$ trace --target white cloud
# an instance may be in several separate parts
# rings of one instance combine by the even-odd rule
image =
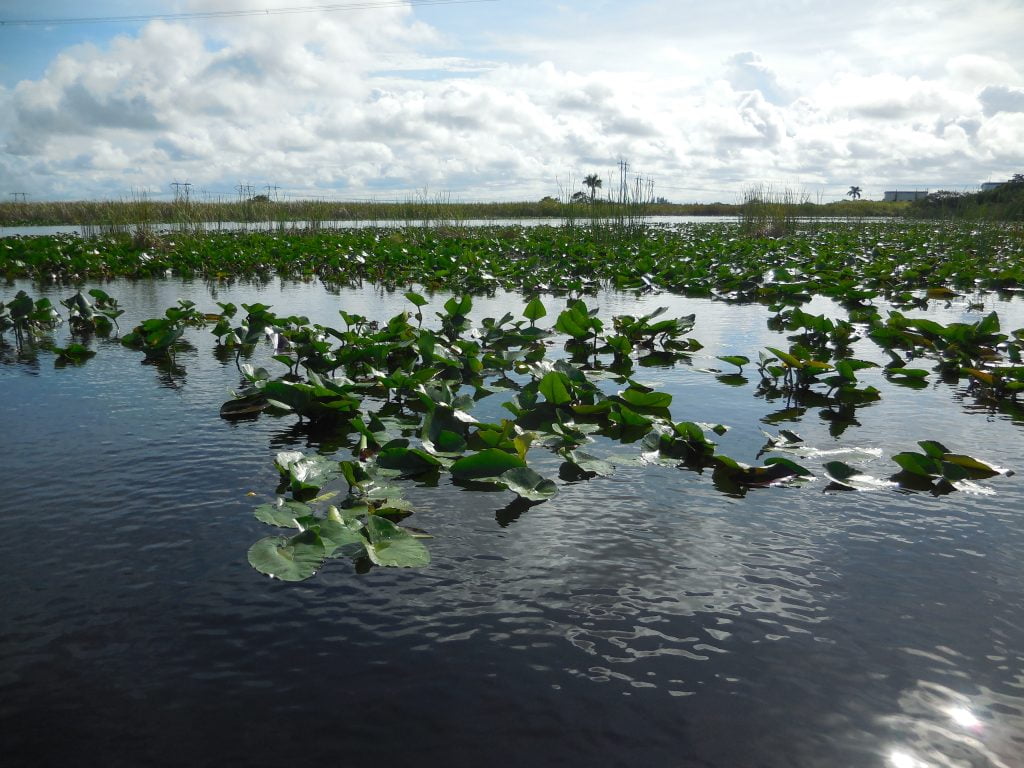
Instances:
[[[841,197],[852,182],[874,195],[893,182],[920,179],[922,184],[963,183],[1015,172],[1023,162],[1024,53],[1002,46],[1004,21],[992,19],[984,46],[984,9],[1000,8],[1010,20],[1023,14],[998,0],[960,7],[960,19],[947,21],[953,1],[896,7],[871,0],[823,12],[793,0],[760,17],[746,2],[703,7],[680,19],[677,4],[658,2],[632,7],[631,17],[615,4],[573,5],[555,19],[577,28],[569,38],[510,32],[519,48],[514,62],[499,48],[477,58],[445,47],[452,37],[421,23],[410,7],[388,6],[347,14],[303,14],[222,20],[205,27],[158,21],[102,47],[81,44],[59,53],[42,77],[0,91],[0,175],[36,196],[121,196],[140,186],[165,194],[174,177],[225,195],[239,182],[272,183],[297,193],[398,197],[425,186],[468,198],[535,198],[558,191],[555,184],[593,172],[606,175],[621,157],[662,185],[671,199],[727,199],[759,181],[820,185]],[[924,40],[944,46],[914,53],[912,45]]]

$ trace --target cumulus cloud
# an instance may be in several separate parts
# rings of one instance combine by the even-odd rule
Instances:
[[[1012,88],[1000,85],[993,85],[985,88],[981,91],[978,98],[982,105],[986,116],[991,116],[1001,112],[1024,112],[1024,88]]]
[[[780,105],[788,103],[793,100],[793,95],[779,82],[779,78],[767,65],[757,53],[750,51],[733,54],[727,61],[727,80],[734,89],[740,91],[756,91],[769,103]]]
[[[540,198],[568,178],[610,171],[622,157],[681,199],[725,199],[751,182],[778,180],[836,186],[841,196],[851,183],[887,185],[905,180],[935,186],[945,179],[980,179],[1012,172],[1024,149],[1024,86],[1018,76],[1021,54],[949,50],[943,60],[917,72],[884,71],[852,47],[833,57],[819,51],[800,68],[778,47],[770,55],[740,39],[710,58],[665,39],[631,56],[593,55],[575,60],[471,58],[443,47],[443,35],[418,20],[409,6],[384,5],[351,14],[303,14],[225,21],[200,26],[157,21],[101,47],[80,45],[61,52],[42,76],[0,91],[0,175],[39,196],[121,195],[138,186],[165,193],[170,179],[187,179],[199,188],[224,195],[240,182],[273,183],[294,193],[397,197],[426,186],[469,198]],[[888,20],[904,34],[921,21],[900,13]],[[701,11],[693,23],[712,30],[711,11]],[[671,30],[670,4],[654,3]],[[869,1],[859,12],[869,17],[878,7]]]

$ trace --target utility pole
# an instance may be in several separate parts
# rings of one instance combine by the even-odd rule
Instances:
[[[279,189],[279,185],[273,185],[267,184],[265,187],[268,200],[272,199],[276,201],[278,199],[277,192]]]
[[[23,192],[11,192],[11,197],[13,198],[13,202],[18,203],[27,203],[27,193]]]
[[[192,184],[188,182],[183,182],[173,181],[170,186],[174,189],[174,202],[177,203],[181,202],[188,203],[190,196],[190,191]]]

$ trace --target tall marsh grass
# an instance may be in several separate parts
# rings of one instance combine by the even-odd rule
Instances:
[[[769,184],[757,184],[747,189],[743,194],[743,200],[738,212],[741,231],[745,234],[754,236],[778,238],[796,231],[799,218],[805,215],[801,210],[810,205],[810,196],[805,192],[784,187],[780,188]]]

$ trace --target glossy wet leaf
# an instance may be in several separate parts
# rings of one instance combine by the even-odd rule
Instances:
[[[414,291],[408,291],[404,293],[405,297],[418,308],[424,306],[428,303],[426,298]]]
[[[504,471],[498,478],[512,491],[524,498],[534,501],[542,501],[550,498],[557,494],[558,490],[557,486],[552,480],[547,479],[528,467],[518,467]]]
[[[430,561],[429,551],[417,538],[407,531],[384,518],[377,515],[369,515],[366,521],[365,529],[368,540],[365,545],[366,551],[372,562],[380,566],[403,567],[422,567],[428,565]]]
[[[254,514],[257,519],[267,524],[287,528],[297,528],[296,518],[304,517],[312,513],[312,508],[300,502],[279,500],[279,503],[268,503],[257,506],[254,510]]]
[[[1007,470],[999,468],[977,459],[966,455],[958,454],[946,453],[941,457],[945,463],[952,464],[960,467],[967,472],[966,476],[972,479],[981,479],[1002,474],[1012,474]]]
[[[317,532],[313,530],[307,530],[289,538],[281,537],[267,537],[256,542],[248,551],[248,562],[258,571],[272,577],[285,581],[301,581],[313,576],[321,566],[326,554],[324,544]]]
[[[619,396],[631,406],[635,408],[658,409],[663,408],[667,408],[671,405],[672,399],[671,394],[653,391],[644,391],[635,387],[631,387],[621,392]]]
[[[865,474],[858,469],[839,461],[830,461],[823,464],[827,477],[836,485],[844,489],[865,491],[885,489],[894,487],[895,483]]]
[[[376,460],[377,465],[383,468],[400,470],[409,473],[426,472],[441,466],[441,462],[436,458],[425,451],[413,448],[399,447],[383,447],[377,455]]]
[[[329,558],[335,557],[348,556],[361,553],[364,549],[366,540],[361,531],[362,526],[358,521],[349,519],[334,519],[330,517],[317,522],[317,531],[325,548],[325,556]]]
[[[300,491],[317,490],[328,481],[339,474],[340,468],[337,462],[319,455],[305,456],[289,465],[290,484],[293,491]]]
[[[927,440],[919,441],[918,444],[923,450],[927,456],[937,459],[941,459],[950,451],[947,447],[937,441]]]
[[[471,479],[500,476],[505,471],[526,466],[526,462],[518,456],[498,449],[490,448],[460,459],[453,463],[450,470],[454,477],[462,479]]]
[[[652,424],[651,420],[644,416],[623,405],[620,405],[609,411],[609,418],[613,421],[620,424],[625,427],[638,428],[644,428],[648,427]]]
[[[568,451],[564,454],[565,458],[585,472],[593,473],[602,476],[610,476],[614,474],[615,469],[613,464],[583,451],[577,450]]]
[[[750,363],[750,359],[748,357],[741,355],[727,355],[723,356],[719,356],[716,358],[722,361],[736,366],[740,368]]]
[[[937,476],[942,474],[941,462],[932,457],[926,455],[913,452],[902,452],[891,457],[904,471],[917,476],[924,477]]]
[[[546,316],[547,315],[547,311],[540,299],[535,297],[528,303],[523,311],[523,316],[527,318],[532,323]]]
[[[571,385],[567,376],[559,371],[550,371],[542,378],[538,384],[538,390],[545,398],[550,403],[554,405],[563,405],[569,403],[572,399],[570,392]]]
[[[889,368],[885,371],[887,375],[895,377],[901,377],[911,379],[924,379],[931,373],[927,370],[902,367],[897,367],[895,368]]]

